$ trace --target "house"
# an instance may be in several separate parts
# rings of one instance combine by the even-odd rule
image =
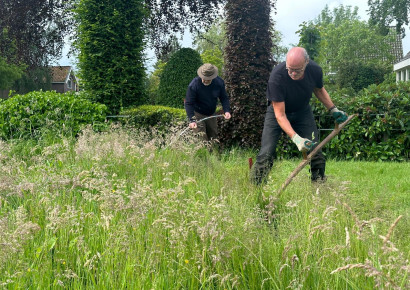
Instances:
[[[402,81],[410,81],[410,50],[400,61],[394,64],[393,69],[396,74],[396,80],[397,82]]]
[[[78,81],[71,66],[52,66],[51,69],[52,82],[51,83],[51,89],[54,90],[59,93],[64,93],[70,91],[79,91]]]

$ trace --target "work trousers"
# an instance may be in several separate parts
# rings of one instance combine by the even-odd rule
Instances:
[[[262,183],[266,178],[268,176],[276,157],[276,147],[283,131],[277,121],[272,105],[269,105],[266,112],[263,131],[262,135],[261,148],[251,172],[251,182],[258,184]],[[293,113],[287,113],[286,115],[292,127],[298,135],[313,141],[319,143],[319,139],[318,132],[311,107],[309,105],[304,111]],[[325,166],[326,162],[321,150],[312,158],[310,165],[312,173],[319,174],[324,176]]]
[[[212,140],[216,141],[218,138],[218,127],[217,118],[212,118],[199,122],[197,122],[197,128],[193,131],[198,134],[203,141],[212,141]],[[197,112],[195,112],[195,116],[197,121],[199,121],[205,118],[209,117],[209,116],[201,114]]]

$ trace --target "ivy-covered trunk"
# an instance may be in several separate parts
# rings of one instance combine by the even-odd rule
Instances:
[[[231,104],[232,118],[229,122],[223,122],[220,133],[222,143],[227,146],[236,145],[255,148],[259,147],[267,101],[266,100],[266,88],[270,72],[274,63],[272,59],[272,42],[271,31],[272,23],[270,17],[271,8],[273,8],[276,0],[236,0],[227,2],[225,8],[227,16],[227,30],[228,42],[225,52],[225,80]]]

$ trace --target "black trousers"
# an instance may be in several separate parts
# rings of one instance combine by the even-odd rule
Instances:
[[[262,183],[266,178],[268,176],[276,157],[276,148],[283,131],[277,121],[272,105],[269,105],[266,112],[263,131],[262,135],[261,148],[251,172],[251,182],[258,184]],[[295,113],[286,113],[287,117],[292,127],[302,138],[306,138],[315,142],[319,143],[319,137],[317,128],[311,107],[309,106],[303,111]],[[311,171],[324,176],[325,167],[326,161],[321,150],[312,158],[310,165]]]

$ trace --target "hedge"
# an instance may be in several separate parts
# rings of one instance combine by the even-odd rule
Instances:
[[[125,124],[130,125],[136,128],[147,128],[145,129],[154,128],[163,133],[169,132],[171,128],[181,128],[187,126],[187,120],[186,113],[184,109],[173,108],[164,106],[156,105],[144,105],[131,109],[127,109],[121,112],[121,115],[127,116],[121,120]]]
[[[159,89],[158,104],[161,105],[177,108],[184,108],[184,101],[187,89],[190,83],[197,75],[197,70],[202,64],[201,58],[198,52],[190,48],[182,48],[174,53],[164,68],[160,78]]]
[[[77,135],[84,126],[89,124],[96,126],[105,123],[107,107],[98,103],[94,103],[77,93],[68,93],[62,94],[51,91],[44,92],[40,91],[35,91],[24,95],[16,95],[0,102],[0,138],[7,140],[10,139],[22,138],[24,139],[41,137],[44,133],[48,133],[56,135],[73,136]]]
[[[338,93],[330,93],[335,104],[342,110],[350,114],[358,114],[357,118],[353,119],[347,127],[327,145],[325,152],[328,157],[351,160],[384,161],[404,161],[409,160],[410,136],[409,137],[410,121],[410,82],[401,82],[397,83],[388,80],[379,85],[372,85],[358,93],[356,97],[351,97]],[[328,114],[325,108],[316,100],[314,103],[314,114],[320,117],[317,124],[321,128],[330,128],[334,127],[333,119]],[[327,137],[322,134],[321,139]]]

